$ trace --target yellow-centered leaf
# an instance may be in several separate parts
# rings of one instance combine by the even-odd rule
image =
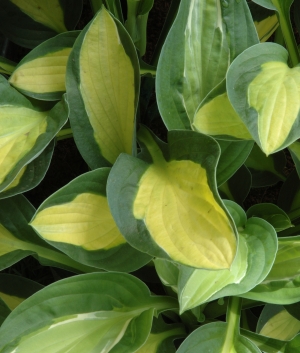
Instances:
[[[106,197],[99,195],[84,193],[77,196],[71,202],[46,208],[38,212],[31,224],[44,238],[49,241],[60,242],[80,246],[87,250],[98,250],[100,249],[107,250],[127,242],[121,234],[116,226],[109,209]]]

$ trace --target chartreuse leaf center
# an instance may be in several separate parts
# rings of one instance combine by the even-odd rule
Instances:
[[[176,160],[166,161],[161,151],[153,139],[147,138],[140,134],[139,138],[145,143],[152,157],[153,162],[141,177],[133,206],[134,217],[144,221],[152,238],[172,259],[192,267],[217,269],[230,267],[234,257],[236,248],[236,239],[227,216],[225,212],[217,202],[208,184],[207,170],[199,164],[189,160]]]
[[[125,238],[121,234],[117,228],[108,207],[107,200],[105,196],[87,193],[82,193],[77,196],[70,202],[46,208],[38,212],[31,225],[48,241],[61,242],[80,246],[87,250],[96,250],[101,249],[106,250],[113,248],[126,242]]]
[[[22,12],[23,12],[29,16],[34,20],[41,23],[59,33],[67,31],[64,22],[64,14],[61,7],[59,0],[43,1],[45,0],[31,0],[27,1],[17,0],[9,0],[14,4],[20,8]]]
[[[66,65],[72,48],[65,48],[61,50],[49,53],[41,57],[34,59],[23,64],[15,70],[9,80],[10,84],[19,89],[36,93],[55,92],[63,92],[66,90],[65,83]]]
[[[39,112],[28,108],[12,106],[7,105],[0,108],[0,183],[2,183],[5,178],[21,158],[25,156],[33,147],[38,137],[46,131],[47,123],[46,119],[47,115],[47,112]]]
[[[291,69],[283,62],[268,62],[261,65],[261,71],[249,85],[248,90],[248,104],[258,112],[258,133],[263,151],[268,155],[279,148],[286,140],[297,118],[300,107],[300,69],[298,67]]]
[[[121,42],[116,24],[107,11],[103,8],[92,23],[84,39],[80,52],[80,89],[88,117],[94,131],[94,136],[103,156],[111,163],[114,163],[116,159],[121,152],[132,153],[133,130],[135,113],[134,67]]]

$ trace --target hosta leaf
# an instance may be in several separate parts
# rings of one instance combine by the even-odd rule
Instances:
[[[278,238],[278,251],[276,255],[275,261],[269,274],[262,282],[250,291],[242,295],[242,297],[266,302],[266,303],[286,305],[287,304],[291,304],[299,301],[300,289],[300,272],[299,268],[300,256],[300,236],[294,236],[292,237]]]
[[[4,74],[11,75],[15,68],[17,64],[16,63],[12,61],[7,59],[7,58],[0,56],[0,73]]]
[[[247,211],[247,216],[248,218],[253,217],[257,217],[265,219],[268,222],[274,227],[277,232],[279,232],[285,229],[292,227],[291,221],[290,220],[287,214],[281,209],[277,206],[273,204],[263,203],[259,204],[257,204],[250,207]]]
[[[175,131],[169,132],[169,145],[164,144],[153,136],[146,128],[141,128],[139,132],[139,140],[143,150],[141,157],[144,161],[122,154],[114,165],[108,179],[107,191],[109,204],[114,218],[120,230],[130,244],[142,251],[161,258],[171,259],[192,267],[217,269],[230,267],[236,251],[236,241],[234,227],[216,191],[215,178],[215,170],[220,148],[214,140],[206,136],[190,131]]]
[[[228,199],[233,201],[239,204],[239,205],[243,205],[243,203],[249,192],[251,187],[252,179],[251,174],[245,165],[242,165],[231,178],[230,178],[218,188],[220,195],[223,199]]]
[[[277,305],[265,305],[265,306],[259,318],[257,330],[261,335],[281,340],[291,340],[300,330],[300,321],[295,318],[285,310],[283,306]]]
[[[39,184],[44,177],[47,170],[50,164],[53,153],[54,147],[54,139],[45,149],[40,155],[31,162],[23,167],[12,182],[0,193],[0,199],[7,198],[27,191],[33,188]]]
[[[59,100],[66,89],[65,86],[65,78],[67,61],[75,40],[80,32],[78,31],[74,31],[61,34],[44,42],[34,49],[22,59],[15,69],[9,80],[10,84],[26,95],[37,99],[48,100]]]
[[[221,9],[218,0],[192,1],[184,1],[180,3],[178,14],[170,31],[162,50],[157,70],[157,85],[156,89],[157,93],[159,110],[168,129],[189,129],[197,108],[200,103],[211,90],[224,79],[228,65],[230,54],[226,38],[225,27],[222,21]],[[177,55],[179,51],[182,55]]]
[[[221,185],[233,176],[237,171],[243,164],[249,155],[252,149],[253,145],[253,141],[231,141],[219,139],[217,141],[221,149],[221,155],[218,163],[217,170],[217,184]]]
[[[6,189],[13,181],[24,166],[40,155],[67,120],[67,108],[64,101],[59,102],[49,111],[39,111],[35,110],[29,101],[14,89],[10,86],[2,75],[0,78],[0,95],[1,93],[0,107],[0,191]]]
[[[253,46],[246,50],[233,62],[228,71],[227,78],[227,89],[229,98],[231,103],[246,125],[252,136],[267,156],[270,154],[283,149],[300,137],[298,126],[299,122],[300,96],[299,97],[300,77],[300,67],[289,68],[287,64],[288,54],[286,50],[281,46],[274,43],[264,43]]]
[[[103,6],[90,24],[78,37],[68,63],[66,84],[70,111],[70,120],[76,143],[83,157],[92,169],[103,166],[113,164],[120,153],[124,152],[131,154],[133,150],[133,135],[139,88],[139,66],[136,51],[131,39],[122,25],[114,20]]]
[[[202,326],[190,334],[181,345],[177,351],[177,353],[196,353],[200,352],[229,353],[236,353],[234,352],[243,353],[260,353],[260,350],[256,346],[256,345],[246,338],[238,334],[233,336],[231,342],[232,344],[229,352],[228,348],[225,350],[224,344],[226,339],[226,335],[228,324],[221,322],[212,323]]]
[[[280,151],[267,157],[255,143],[252,150],[250,154],[245,163],[246,166],[251,173],[252,177],[252,187],[263,187],[272,185],[276,183],[285,179],[283,172],[284,168],[286,164],[286,160],[284,152]]]
[[[71,353],[83,352],[90,353],[97,351],[106,352],[127,352],[131,350],[135,351],[144,344],[150,332],[153,314],[157,315],[159,312],[176,307],[176,300],[166,297],[152,297],[147,287],[140,281],[133,276],[117,273],[107,273],[95,274],[78,276],[59,281],[49,286],[32,296],[17,307],[7,318],[0,329],[0,352],[39,352],[42,344],[44,352],[58,353],[67,351]]]
[[[44,286],[38,283],[28,279],[24,277],[1,273],[0,276],[0,297],[6,304],[10,310],[13,310],[27,298],[43,288]]]
[[[173,343],[175,339],[186,337],[186,333],[184,327],[180,324],[165,324],[165,323],[160,315],[158,318],[153,318],[153,322],[151,332],[146,342],[140,349],[135,352],[138,353],[162,353],[166,352],[171,353],[175,353],[175,347]]]
[[[299,177],[300,173],[300,142],[296,141],[295,142],[291,144],[288,148],[291,154],[291,156],[295,164],[296,169]]]
[[[239,244],[236,257],[235,258],[230,269],[225,269],[216,271],[208,270],[198,270],[184,266],[180,267],[178,286],[178,294],[181,313],[200,305],[210,300],[213,295],[228,285],[234,283],[240,283],[247,271],[247,263],[248,249],[246,241],[243,237],[239,237]]]
[[[54,0],[50,1],[36,0],[23,1],[21,0],[1,0],[0,26],[1,30],[9,39],[18,44],[29,48],[33,48],[44,41],[54,36],[59,33],[74,29],[80,17],[82,9],[82,0]]]
[[[251,3],[248,3],[253,19],[258,35],[260,42],[265,42],[274,32],[277,28],[278,28],[279,24],[277,16],[274,11],[270,10],[258,5],[254,2],[249,2]]]
[[[179,266],[175,263],[164,259],[157,258],[153,260],[155,267],[157,273],[161,281],[165,286],[169,286],[171,287],[173,291],[177,293],[178,289],[178,287]]]
[[[257,218],[258,219],[251,219],[244,225],[245,229],[241,233],[239,237],[239,245],[237,255],[230,270],[223,270],[215,271],[191,269],[184,267],[181,268],[179,279],[179,293],[180,307],[181,311],[186,310],[201,304],[207,301],[211,301],[226,296],[236,296],[248,291],[262,281],[268,274],[273,264],[277,248],[277,237],[275,232],[270,225],[266,222]]]
[[[32,205],[22,196],[22,195],[18,195],[7,199],[0,200],[0,270],[4,269],[12,265],[25,257],[31,255],[38,259],[41,264],[50,266],[61,267],[73,272],[80,272],[78,273],[95,271],[95,269],[81,264],[71,259],[54,248],[38,237],[28,224],[35,211]]]
[[[82,175],[52,195],[41,205],[30,224],[38,233],[43,239],[75,260],[87,265],[108,270],[113,270],[129,272],[141,267],[151,259],[148,255],[139,252],[129,245],[118,229],[113,219],[108,206],[106,195],[106,183],[110,168],[102,168]]]

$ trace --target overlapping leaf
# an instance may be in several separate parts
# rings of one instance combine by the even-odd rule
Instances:
[[[40,155],[67,120],[67,108],[64,101],[59,102],[49,111],[37,111],[28,100],[9,85],[2,75],[0,78],[0,157],[0,191],[6,189],[18,175],[22,168]]]
[[[82,8],[82,0],[54,0],[50,1],[36,0],[30,0],[26,1],[18,0],[1,0],[0,26],[1,30],[9,39],[18,44],[29,48],[33,48],[44,41],[54,36],[59,33],[74,29],[80,17]]]
[[[65,86],[65,78],[67,61],[75,40],[80,32],[78,31],[74,31],[61,34],[41,44],[24,57],[14,70],[9,80],[10,84],[26,95],[37,99],[48,100],[59,100],[66,89]]]
[[[31,222],[31,225],[43,239],[75,260],[87,265],[108,270],[113,270],[129,272],[133,271],[150,261],[151,257],[132,248],[126,241],[118,229],[113,219],[108,206],[106,195],[106,183],[110,168],[101,168],[85,174],[77,178],[48,198],[40,207]]]
[[[7,318],[0,329],[0,352],[39,352],[42,346],[44,352],[58,353],[63,351],[72,353],[81,352],[91,353],[97,351],[108,352],[112,351],[121,352],[135,351],[143,345],[150,333],[153,314],[157,315],[164,310],[176,308],[176,300],[166,297],[152,297],[147,287],[140,281],[133,276],[116,273],[95,274],[78,276],[57,282],[40,291],[18,306]]]
[[[248,291],[262,281],[267,275],[271,269],[277,249],[277,238],[276,233],[272,227],[266,222],[261,219],[255,218],[249,219],[246,223],[246,217],[243,211],[239,206],[227,201],[226,205],[235,220],[238,229],[240,233],[237,254],[230,269],[215,271],[193,269],[181,266],[178,284],[178,288],[180,307],[181,311],[187,310],[209,301],[227,296],[235,296]]]
[[[13,197],[1,200],[0,201],[0,260],[0,268],[4,269],[24,258],[31,255],[38,259],[41,264],[51,266],[60,267],[68,270],[74,272],[82,273],[94,271],[96,269],[81,264],[71,259],[54,248],[38,237],[33,230],[28,224],[35,211],[32,205],[22,196],[22,195],[18,195]]]
[[[262,282],[250,291],[241,295],[242,297],[257,300],[263,301],[267,303],[284,305],[285,304],[291,304],[299,301],[300,289],[300,276],[299,269],[300,247],[299,236],[289,237],[279,238],[278,243],[278,251],[276,255],[275,261],[269,274]]]
[[[215,169],[219,154],[219,148],[214,140],[204,135],[189,131],[169,131],[169,145],[164,144],[153,136],[147,129],[143,128],[139,131],[139,140],[144,149],[139,159],[122,154],[114,165],[108,179],[107,194],[112,214],[120,230],[130,244],[142,251],[161,258],[171,259],[189,266],[201,268],[229,268],[235,255],[236,247],[236,240],[234,227],[216,191],[215,178]]]
[[[267,156],[286,147],[300,137],[298,126],[300,117],[300,98],[299,94],[300,80],[300,67],[289,68],[287,64],[288,54],[286,50],[281,46],[274,43],[264,43],[253,46],[245,51],[233,62],[228,71],[227,78],[227,90],[230,101],[236,111],[242,119],[254,139]]]
[[[77,145],[83,157],[92,169],[113,164],[120,153],[125,152],[131,154],[133,150],[133,141],[137,103],[139,90],[139,66],[136,51],[133,43],[125,29],[119,22],[114,20],[103,6],[90,24],[82,31],[75,44],[68,63],[66,84],[70,111],[70,119],[72,128]]]

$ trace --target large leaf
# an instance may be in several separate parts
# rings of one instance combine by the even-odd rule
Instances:
[[[74,29],[81,14],[82,6],[82,0],[53,0],[49,1],[37,0],[30,0],[26,1],[18,0],[1,0],[0,25],[1,31],[12,41],[22,46],[33,48],[44,41],[54,36],[59,33]]]
[[[64,101],[59,102],[49,111],[41,111],[35,110],[31,103],[23,96],[8,84],[4,77],[0,75],[0,157],[0,191],[6,189],[13,181],[24,166],[40,155],[67,120],[68,111]]]
[[[128,272],[133,271],[150,261],[151,257],[143,253],[139,252],[128,244],[118,229],[113,219],[108,206],[106,195],[106,183],[110,168],[102,168],[90,172],[80,176],[64,187],[49,197],[38,209],[30,224],[38,233],[43,239],[75,260],[86,265],[109,270],[114,270]]]
[[[227,89],[229,98],[231,103],[246,125],[253,138],[267,156],[270,154],[283,149],[300,137],[300,133],[298,127],[300,116],[299,112],[300,106],[300,97],[298,92],[300,85],[300,67],[291,68],[287,65],[288,53],[283,47],[274,43],[264,43],[253,46],[246,50],[234,60],[227,73]]]
[[[273,267],[267,277],[257,286],[247,293],[240,295],[245,298],[262,301],[273,304],[280,304],[282,305],[295,303],[299,301],[300,289],[300,273],[299,269],[300,255],[300,236],[294,236],[292,237],[278,238],[278,250]]]
[[[108,179],[107,194],[112,214],[121,232],[130,244],[140,250],[155,256],[173,260],[192,267],[217,269],[230,267],[236,252],[236,242],[234,226],[218,195],[216,188],[215,174],[216,164],[220,153],[218,144],[212,138],[190,131],[170,131],[168,137],[168,146],[157,139],[145,128],[141,128],[138,135],[143,151],[141,157],[144,161],[124,154],[120,156],[114,165]]]
[[[118,273],[97,273],[69,278],[55,283],[40,291],[18,306],[7,318],[0,329],[0,352],[40,352],[41,348],[46,352],[53,353],[66,352],[75,353],[83,352],[87,353],[98,352],[114,352],[123,353],[136,350],[144,344],[150,332],[153,314],[157,315],[162,311],[176,308],[176,300],[166,297],[153,297],[144,283],[132,276]]]
[[[222,15],[219,0],[195,0],[193,1],[181,1],[178,14],[163,46],[158,65],[156,86],[158,105],[163,119],[168,129],[189,129],[197,108],[200,103],[211,90],[224,79],[228,66],[230,51],[227,43],[225,27],[222,20]],[[182,55],[177,55],[179,51]]]
[[[127,32],[119,22],[114,20],[103,6],[90,24],[82,31],[75,44],[68,63],[66,84],[70,111],[70,120],[76,143],[83,157],[92,169],[113,164],[120,153],[124,152],[131,154],[133,150],[133,142],[136,112],[139,88],[139,66],[135,48]]]
[[[225,353],[236,353],[234,352],[243,353],[260,353],[260,350],[256,346],[256,345],[246,338],[238,334],[231,337],[230,343],[231,343],[230,347],[225,346],[226,336],[228,324],[221,322],[216,323],[212,323],[202,326],[190,334],[178,349],[177,353],[197,353],[202,352]]]
[[[73,45],[80,31],[74,31],[61,34],[44,42],[34,49],[22,59],[15,69],[9,80],[10,84],[26,95],[37,99],[48,100],[59,100],[65,91],[65,77],[67,61]]]
[[[27,256],[31,255],[38,259],[42,265],[61,267],[73,272],[77,272],[81,273],[95,271],[95,269],[81,264],[71,259],[54,248],[38,237],[33,230],[28,224],[35,212],[35,210],[31,204],[22,195],[18,195],[7,199],[0,200],[0,259],[0,269],[4,269],[12,265]]]

